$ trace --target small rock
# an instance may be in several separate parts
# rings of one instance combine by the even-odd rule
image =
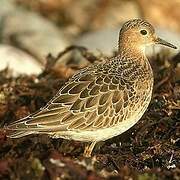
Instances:
[[[0,70],[2,70],[8,67],[13,76],[17,76],[20,74],[29,74],[27,75],[34,74],[39,74],[42,70],[42,65],[36,61],[33,57],[23,51],[11,46],[7,45],[0,45]]]
[[[17,44],[15,45],[23,49],[24,49],[35,57],[39,60],[44,64],[45,62],[45,58],[47,54],[51,53],[55,56],[66,47],[69,45],[69,42],[61,30],[58,29],[58,27],[43,17],[39,15],[34,12],[31,12],[18,6],[13,3],[15,1],[9,0],[11,1],[1,0],[0,6],[4,8],[2,8],[0,14],[0,19],[3,19],[3,25],[2,23],[3,33],[3,42]]]
[[[84,46],[94,53],[96,54],[100,53],[99,52],[109,56],[113,54],[111,53],[115,50],[117,50],[118,36],[119,32],[119,28],[107,28],[105,29],[104,29],[88,33],[85,34],[80,37],[76,40],[75,44],[82,46]]]

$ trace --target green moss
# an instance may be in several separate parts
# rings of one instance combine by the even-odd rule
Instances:
[[[31,167],[33,170],[36,177],[42,177],[43,173],[45,169],[46,168],[42,165],[40,160],[36,158],[34,158],[31,162]]]
[[[151,174],[146,173],[138,175],[138,180],[157,180],[157,178],[155,174]]]

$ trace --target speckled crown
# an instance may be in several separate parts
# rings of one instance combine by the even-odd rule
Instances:
[[[120,34],[121,34],[129,29],[136,28],[141,28],[145,27],[143,28],[148,28],[153,32],[155,31],[152,25],[146,21],[141,19],[132,19],[134,20],[130,20],[123,24],[122,29],[121,27]]]

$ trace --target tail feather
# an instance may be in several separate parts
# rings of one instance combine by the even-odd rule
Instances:
[[[33,131],[12,131],[6,135],[8,136],[6,137],[14,138],[18,138],[26,136],[34,133]]]

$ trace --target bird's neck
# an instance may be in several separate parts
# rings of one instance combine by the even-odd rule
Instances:
[[[149,62],[145,54],[145,48],[140,48],[140,46],[136,46],[124,44],[119,44],[119,47],[118,56],[120,56],[119,60],[126,62],[124,63],[128,63],[128,62],[133,66],[141,67],[141,71],[142,70],[144,71],[144,75],[141,77],[143,81],[144,80],[145,80],[153,77],[153,73]]]
[[[137,58],[140,60],[145,58],[146,60],[145,51],[145,46],[143,45],[142,44],[137,38],[133,38],[130,36],[122,36],[120,33],[119,37],[118,48],[119,55],[123,57],[124,55],[127,58],[129,58],[129,56]]]
[[[119,46],[118,53],[121,57],[125,57],[125,59],[127,59],[131,58],[136,59],[141,63],[143,63],[144,60],[147,59],[145,55],[145,48],[141,48],[140,46],[135,46],[133,43],[132,45],[128,43],[120,43]]]

